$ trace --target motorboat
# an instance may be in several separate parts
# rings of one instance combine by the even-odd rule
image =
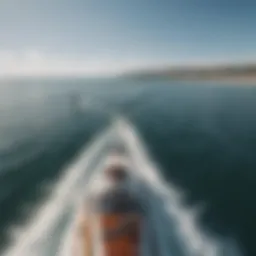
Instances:
[[[8,256],[24,255],[29,256],[129,256],[217,256],[231,255],[235,256],[240,255],[232,243],[224,247],[209,236],[202,232],[197,223],[198,210],[192,210],[185,207],[181,204],[182,194],[180,190],[164,178],[162,169],[153,159],[137,130],[128,120],[119,117],[114,119],[110,126],[95,137],[66,168],[59,180],[55,185],[51,195],[34,215],[29,224],[19,233],[17,240],[3,255]],[[129,174],[129,185],[125,188],[138,199],[144,210],[142,214],[128,210],[117,212],[95,211],[88,202],[93,201],[87,199],[93,194],[104,193],[108,186],[104,174],[106,164],[117,161],[124,163]],[[133,220],[127,229],[122,225],[128,218]]]
[[[185,255],[212,255],[206,254],[205,248],[204,239],[196,237],[196,233],[193,234],[191,241],[186,240],[185,232],[193,232],[193,227],[188,227],[185,222],[182,226],[176,221],[180,212],[177,203],[177,190],[170,190],[155,163],[153,163],[148,153],[140,140],[135,128],[126,120],[118,118],[112,125],[99,157],[90,170],[91,174],[88,178],[88,184],[82,193],[80,205],[77,209],[77,215],[74,221],[72,251],[71,255],[78,256],[92,256],[96,255],[109,256],[149,256],[157,255],[161,256],[178,255],[180,256]],[[117,161],[125,163],[130,176],[128,191],[138,199],[144,210],[143,214],[137,214],[130,211],[112,212],[96,211],[92,211],[86,196],[104,188],[104,171],[106,162]],[[134,220],[129,228],[129,232],[125,232],[125,229],[110,239],[104,235],[112,230],[120,229],[123,222],[134,215]],[[113,152],[117,151],[120,153],[114,156]],[[182,230],[183,226],[190,230]],[[190,248],[185,244],[191,243]]]

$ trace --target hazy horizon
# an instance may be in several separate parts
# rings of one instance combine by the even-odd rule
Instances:
[[[174,0],[170,1],[133,1],[128,2],[113,0],[106,1],[100,0],[76,1],[60,0],[50,1],[28,0],[21,2],[17,0],[3,0],[0,4],[0,77],[11,76],[98,76],[115,75],[124,72],[147,68],[159,68],[167,66],[237,64],[256,63],[256,35],[253,31],[256,23],[256,18],[254,14],[256,3],[249,1],[224,1],[218,0],[213,2],[196,0],[192,2],[187,0],[181,1]]]

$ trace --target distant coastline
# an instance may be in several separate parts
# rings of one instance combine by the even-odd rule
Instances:
[[[157,69],[150,69],[138,70],[131,72],[123,74],[123,76],[138,79],[150,79],[161,78],[173,80],[186,81],[207,81],[228,83],[246,85],[256,85],[256,64],[251,65],[236,65],[204,67],[177,67]]]
[[[230,84],[239,85],[255,85],[256,87],[256,75],[252,76],[224,76],[217,77],[219,76],[214,77],[200,78],[201,77],[195,78],[181,78],[178,80],[183,80],[183,81],[187,80],[194,81],[202,81],[220,83]]]

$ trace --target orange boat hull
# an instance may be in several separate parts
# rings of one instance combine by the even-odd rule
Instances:
[[[106,238],[103,243],[106,256],[138,256],[139,254],[140,237],[141,221],[139,217],[133,223],[131,227],[129,228],[129,232],[122,233],[117,236],[113,238]],[[112,214],[114,215],[106,215],[101,217],[101,222],[103,230],[109,230],[117,228],[122,222],[125,217],[126,216],[120,215],[116,215]]]
[[[105,251],[105,256],[139,256],[140,241],[141,233],[141,219],[138,215],[129,227],[129,231],[127,232],[121,233],[116,236],[112,237],[105,237],[102,242],[104,251]],[[110,214],[108,215],[103,215],[99,217],[103,234],[110,230],[116,229],[120,226],[122,222],[128,215],[116,214]],[[85,256],[91,256],[93,251],[92,240],[92,233],[87,224],[84,228],[84,248]]]

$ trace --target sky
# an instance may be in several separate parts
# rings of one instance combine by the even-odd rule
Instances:
[[[237,63],[256,62],[256,1],[252,0],[136,0],[0,0],[0,76],[17,75],[84,75],[115,74],[124,71],[147,67],[156,67],[182,65],[200,65],[224,63]]]

